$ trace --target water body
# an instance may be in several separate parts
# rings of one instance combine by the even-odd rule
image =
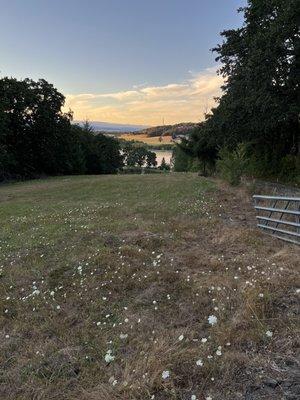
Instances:
[[[169,164],[170,164],[171,159],[172,155],[172,150],[154,150],[154,149],[150,151],[156,152],[155,153],[156,155],[157,165],[160,166],[163,158],[164,158],[166,163]]]

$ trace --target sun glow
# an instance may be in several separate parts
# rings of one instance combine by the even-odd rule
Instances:
[[[159,125],[164,117],[166,123],[173,124],[185,121],[197,122],[202,120],[205,112],[209,111],[215,104],[214,97],[220,95],[220,87],[223,82],[222,78],[216,74],[216,68],[211,68],[192,76],[188,80],[178,83],[173,83],[162,86],[136,86],[131,90],[109,93],[86,93],[73,95],[69,93],[66,97],[65,111],[71,109],[74,113],[74,118],[77,120],[87,119],[97,121],[102,121],[128,124]]]

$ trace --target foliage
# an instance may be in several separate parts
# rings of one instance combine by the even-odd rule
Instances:
[[[148,151],[147,150],[146,160],[147,166],[149,169],[152,165],[154,168],[157,164],[156,158],[156,154],[154,152]]]
[[[19,80],[12,78],[1,78],[0,83],[0,180],[15,177],[32,177],[45,174],[49,175],[87,173],[110,173],[116,171],[121,165],[121,160],[118,143],[113,139],[102,136],[104,135],[95,136],[87,121],[83,128],[71,125],[72,112],[65,113],[61,111],[65,100],[64,96],[46,81],[42,79],[36,82],[30,79]]]
[[[193,159],[196,158],[200,161],[199,166],[201,169],[204,176],[208,175],[208,170],[214,169],[215,162],[217,155],[217,147],[208,131],[206,123],[201,123],[195,128],[191,131],[188,139],[183,138],[179,146],[182,150],[184,152]]]
[[[169,136],[173,138],[175,138],[179,135],[184,135],[188,134],[190,130],[194,128],[198,124],[194,123],[178,123],[180,124],[170,125],[164,125],[146,128],[140,131],[133,133],[137,136],[143,134],[147,135],[149,137],[158,137]]]
[[[287,177],[294,179],[292,178],[300,178],[300,157],[298,157],[291,155],[287,155],[281,159],[280,168],[280,178],[284,179]]]
[[[126,147],[127,143],[131,143],[132,145],[139,146],[146,148],[148,150],[173,150],[174,148],[174,144],[172,143],[151,144],[138,140],[127,140],[121,137],[122,138],[118,138],[119,142],[120,142],[121,148]]]
[[[163,156],[161,163],[161,165],[159,167],[160,170],[165,171],[169,171],[170,169],[170,165],[167,164],[164,157]]]
[[[225,147],[220,150],[219,154],[219,158],[217,161],[217,169],[221,176],[231,184],[234,185],[238,185],[240,182],[242,176],[245,172],[248,164],[248,159],[246,153],[246,146],[243,144],[239,144],[236,149],[232,150],[232,151]]]
[[[173,167],[175,172],[185,172],[189,171],[190,160],[193,158],[181,148],[182,147],[176,146],[173,151],[172,158],[174,161],[174,167]]]
[[[280,160],[288,155],[299,156],[300,146],[299,117],[300,109],[299,92],[300,39],[298,18],[300,11],[300,4],[298,0],[249,0],[247,7],[240,10],[244,15],[244,23],[241,28],[224,31],[222,35],[225,41],[212,50],[218,54],[216,61],[223,63],[219,72],[224,78],[223,94],[217,105],[207,117],[199,133],[191,136],[189,146],[200,159],[203,152],[207,154],[207,145],[213,148],[224,147],[233,150],[241,142],[249,144],[249,149],[256,160],[263,159],[269,175],[275,174],[280,175]],[[217,154],[211,154],[213,158]]]
[[[82,127],[78,125],[73,125],[72,130],[78,137],[83,155],[85,168],[85,172],[88,174],[115,173],[122,165],[122,158],[120,153],[119,144],[117,140],[102,134],[94,134],[92,128],[86,120]]]
[[[137,166],[141,167],[146,164],[148,168],[157,166],[156,153],[150,151],[144,146],[139,143],[132,141],[129,142],[123,143],[122,147],[124,163],[128,166],[133,167]]]

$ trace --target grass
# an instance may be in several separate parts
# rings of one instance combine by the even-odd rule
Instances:
[[[0,304],[1,308],[0,327],[0,399],[77,399],[81,400],[124,399],[192,399],[242,399],[248,387],[267,376],[282,381],[289,372],[285,367],[293,362],[298,343],[297,311],[299,296],[297,282],[299,270],[299,249],[258,233],[254,225],[254,215],[248,194],[241,189],[232,189],[217,181],[211,181],[192,174],[173,174],[163,175],[140,175],[64,177],[3,185],[0,189]],[[207,322],[210,315],[217,316],[217,323],[212,326]],[[169,378],[162,379],[163,371],[169,371]]]

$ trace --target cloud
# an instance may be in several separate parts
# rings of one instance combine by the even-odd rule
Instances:
[[[70,94],[66,96],[66,111],[70,108],[74,113],[75,120],[86,119],[118,123],[152,125],[156,125],[161,124],[163,117],[165,122],[171,124],[186,121],[196,122],[202,120],[205,112],[209,111],[215,104],[214,97],[219,96],[221,91],[220,88],[223,83],[222,78],[216,74],[216,68],[210,68],[198,73],[191,74],[191,77],[183,82],[169,84],[161,86],[153,86],[137,85],[131,90],[109,93],[86,93],[74,95]]]
[[[142,89],[141,92],[144,94],[149,98],[156,98],[174,96],[179,97],[177,96],[182,96],[186,94],[189,87],[189,85],[187,84],[167,84],[169,85],[154,87],[147,87]]]

